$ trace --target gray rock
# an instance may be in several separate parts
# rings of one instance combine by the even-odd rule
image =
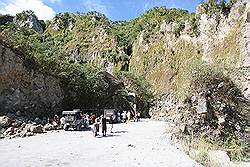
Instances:
[[[24,27],[28,27],[32,29],[37,32],[41,33],[43,32],[43,28],[41,24],[35,14],[27,11],[26,11],[22,14],[26,16],[27,17],[24,17],[21,19],[17,17],[14,18],[14,22],[20,26],[22,27],[26,26]],[[22,20],[23,18],[27,18],[23,20]]]
[[[168,33],[173,32],[174,28],[172,23],[167,24],[164,20],[163,22],[160,26],[160,32],[164,32]]]
[[[192,96],[191,99],[191,103],[195,103],[197,99],[197,97],[196,96]]]
[[[183,133],[188,133],[187,127],[186,124],[184,124],[180,126],[180,131]]]
[[[4,136],[9,136],[13,134],[14,134],[14,129],[15,131],[14,127],[9,127],[5,132],[4,130],[4,134],[3,132]]]
[[[14,121],[16,122],[12,123],[12,126],[16,128],[21,127],[22,123],[22,121],[16,120]]]
[[[218,86],[217,88],[219,89],[223,87],[224,86],[224,82],[221,82]]]
[[[21,111],[18,110],[16,113],[17,116],[21,116]]]
[[[53,130],[57,129],[56,128],[54,125],[48,123],[48,125],[47,123],[44,127],[44,130],[48,131]]]
[[[198,104],[196,108],[197,113],[202,114],[207,113],[207,101],[205,97],[200,97],[198,100]]]
[[[27,132],[28,134],[27,130],[25,130],[20,133],[20,137],[26,137]]]
[[[9,117],[5,116],[1,116],[0,119],[0,127],[8,127],[11,123],[11,119]]]
[[[27,132],[25,135],[25,137],[34,136],[34,133],[32,132]]]
[[[220,125],[225,123],[225,118],[223,117],[219,117],[218,120],[218,124],[220,124]]]
[[[25,131],[30,132],[31,131],[31,127],[34,125],[31,124],[26,124],[24,128],[22,129]]]
[[[41,124],[42,122],[42,120],[40,118],[36,117],[34,121],[36,124]]]
[[[50,27],[55,31],[57,31],[65,29],[71,31],[72,31],[75,25],[74,22],[75,24],[74,14],[69,14],[67,17],[66,15],[67,19],[64,18],[66,13],[60,13],[58,14],[57,14],[53,20],[52,20],[50,25],[48,26]]]
[[[34,125],[30,127],[30,132],[37,133],[43,133],[43,126],[41,125]]]
[[[210,150],[208,153],[206,165],[204,166],[211,167],[232,167],[234,166],[232,162],[231,162],[229,157],[225,151],[217,150]]]
[[[26,123],[22,123],[20,128],[23,129],[26,127]]]
[[[249,23],[250,23],[250,11],[249,13],[248,11],[247,16],[246,22]]]

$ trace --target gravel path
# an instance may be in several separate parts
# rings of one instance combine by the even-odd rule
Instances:
[[[184,153],[171,145],[167,137],[163,134],[165,125],[165,122],[145,121],[146,122],[123,124],[114,124],[114,134],[108,133],[108,137],[102,137],[94,138],[91,131],[75,132],[77,131],[66,131],[51,132],[31,137],[11,139],[12,140],[4,139],[0,140],[0,167],[28,167],[41,166],[45,167],[56,166],[67,166],[110,167],[181,167],[198,167],[199,165]]]

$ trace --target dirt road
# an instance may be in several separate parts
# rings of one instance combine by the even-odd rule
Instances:
[[[35,167],[40,166],[44,167],[57,166],[70,166],[107,167],[167,167],[195,167],[199,166],[196,162],[189,158],[187,155],[170,144],[169,140],[164,133],[165,122],[146,121],[146,122],[123,124],[118,124],[114,125],[114,134],[108,133],[108,137],[102,137],[94,138],[91,131],[81,131],[83,132],[70,131],[50,132],[48,133],[25,138],[10,139],[4,139],[0,140],[0,167]]]

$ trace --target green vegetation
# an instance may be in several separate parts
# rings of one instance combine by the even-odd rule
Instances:
[[[151,87],[151,86],[148,82],[144,77],[140,75],[130,71],[128,72],[121,71],[121,72],[117,74],[120,79],[123,80],[123,81],[127,87],[128,91],[136,93],[137,107],[140,112],[142,112],[142,116],[149,117],[148,112],[151,102],[152,102],[153,94]]]
[[[24,53],[30,59],[34,60],[43,70],[61,78],[67,91],[72,92],[76,92],[73,97],[66,97],[66,99],[71,99],[72,105],[80,104],[88,97],[93,97],[93,99],[102,98],[107,94],[107,83],[98,80],[103,80],[102,67],[100,63],[103,59],[112,62],[115,66],[115,72],[120,73],[120,71],[128,71],[129,64],[132,54],[132,47],[139,34],[143,31],[145,32],[145,37],[148,38],[161,28],[159,26],[164,20],[166,23],[175,22],[180,23],[181,28],[177,28],[176,33],[179,33],[183,28],[184,20],[189,18],[195,22],[195,17],[184,10],[176,9],[167,9],[163,7],[157,7],[148,11],[143,15],[133,20],[126,22],[119,22],[111,23],[106,16],[97,12],[90,12],[85,14],[81,13],[72,14],[70,13],[57,14],[53,20],[46,22],[37,19],[33,11],[25,11],[16,15],[16,21],[20,22],[24,22],[31,16],[41,24],[45,32],[39,33],[25,26],[21,27],[12,21],[12,18],[5,16],[1,16],[1,40]],[[150,86],[146,84],[145,79],[137,75],[130,72],[124,72],[121,76],[126,77],[133,86],[132,90],[138,93],[142,108],[147,109],[152,95],[150,92]],[[145,58],[145,65],[152,60]]]
[[[229,12],[233,4],[234,4],[238,1],[236,0],[229,0],[227,3],[226,0],[208,0],[208,1],[203,3],[202,5],[205,10],[205,13],[211,16],[213,14],[221,11],[222,12],[227,15],[228,13],[229,15]]]
[[[109,85],[101,71],[103,71],[99,65],[93,66],[87,61],[84,61],[85,57],[79,56],[79,59],[72,59],[72,51],[75,45],[81,46],[80,47],[82,54],[86,53],[85,49],[92,49],[86,47],[86,40],[76,41],[76,36],[83,39],[90,36],[87,35],[93,30],[91,29],[101,25],[95,23],[91,23],[90,14],[77,16],[76,24],[78,27],[74,31],[66,30],[66,24],[69,14],[64,14],[61,21],[57,21],[65,27],[65,28],[58,31],[49,28],[42,34],[36,33],[35,31],[26,27],[21,27],[11,22],[4,25],[1,34],[1,40],[8,44],[13,48],[20,51],[25,57],[25,59],[34,60],[35,64],[31,65],[37,68],[41,67],[41,70],[49,73],[61,79],[61,81],[66,92],[65,103],[64,104],[69,108],[75,107],[84,108],[90,108],[97,105],[96,102],[112,93],[107,88]],[[88,31],[83,34],[79,29],[84,27]],[[19,19],[27,19],[22,17],[24,12],[18,15]],[[102,23],[104,21],[100,19]]]
[[[246,160],[246,154],[249,149],[249,145],[248,145],[242,140],[240,140],[236,138],[230,137],[232,138],[228,138],[226,142],[222,145],[223,149],[225,149],[229,154],[229,156],[233,159],[231,160],[242,161]]]
[[[126,22],[117,22],[113,23],[111,31],[111,35],[112,34],[116,37],[118,42],[118,46],[123,47],[124,47],[126,53],[130,56],[131,56],[132,51],[131,53],[132,46],[134,42],[137,38],[140,32],[144,31],[145,33],[146,31],[145,38],[149,37],[160,30],[160,26],[159,25],[164,21],[167,23],[176,22],[181,25],[181,28],[177,28],[176,33],[179,33],[183,28],[183,24],[180,23],[182,23],[187,19],[192,16],[192,15],[187,12],[189,11],[179,9],[171,8],[173,9],[168,9],[164,7],[155,7],[155,8],[148,10],[146,13],[139,17],[133,20]]]
[[[219,149],[217,143],[213,143],[202,137],[199,139],[195,138],[192,136],[184,136],[186,137],[182,140],[182,144],[184,147],[184,149],[190,156],[192,158],[203,165],[205,165],[205,164],[207,160],[208,151],[215,149],[213,150]]]
[[[195,159],[195,160],[203,165],[205,165],[207,160],[207,157],[209,150],[223,150],[227,152],[232,160],[240,161],[244,161],[246,156],[246,153],[248,148],[246,144],[242,141],[241,140],[229,139],[227,142],[218,144],[218,142],[214,142],[203,137],[202,137],[198,139],[191,136],[185,136],[185,137],[182,141],[182,145],[184,146],[184,150],[189,154],[191,158]]]

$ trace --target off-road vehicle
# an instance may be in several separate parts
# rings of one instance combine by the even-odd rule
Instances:
[[[82,129],[82,125],[84,124],[83,120],[81,116],[81,111],[79,110],[75,110],[71,111],[63,111],[61,116],[65,118],[65,122],[63,126],[64,131],[65,130],[69,130],[69,128],[73,128],[74,130],[78,130],[78,131]]]

